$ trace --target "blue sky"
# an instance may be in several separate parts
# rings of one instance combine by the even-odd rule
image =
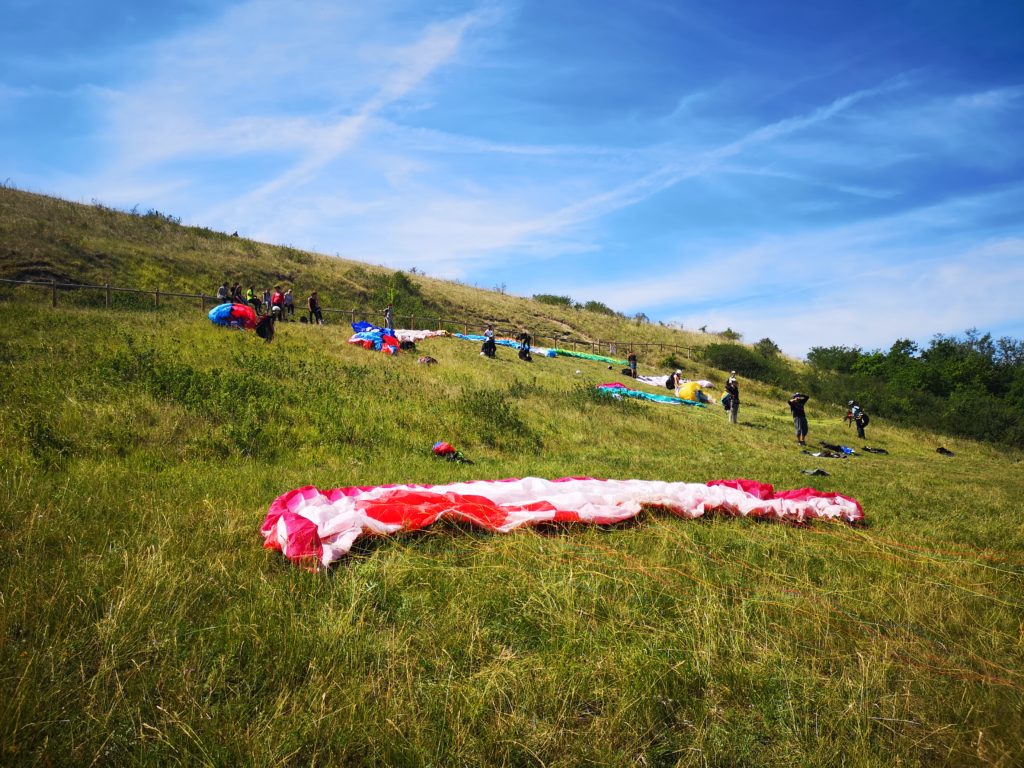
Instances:
[[[935,333],[959,333],[970,327],[1024,339],[1024,2],[851,2],[793,3],[624,0],[305,2],[164,0],[160,3],[0,0],[0,179],[19,188],[122,208],[157,209],[190,223],[256,238],[527,295],[562,294],[694,328],[738,329],[751,342],[767,336],[800,357],[812,346],[838,344],[886,348],[899,337],[925,342]]]

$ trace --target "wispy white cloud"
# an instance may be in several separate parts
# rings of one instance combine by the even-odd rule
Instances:
[[[1007,283],[1024,284],[1024,239],[1014,238],[960,251],[937,264],[895,264],[878,274],[852,274],[845,284],[824,289],[813,285],[777,297],[774,301],[710,308],[697,314],[682,313],[676,317],[691,329],[705,324],[716,331],[729,327],[744,333],[748,342],[769,336],[788,353],[802,357],[812,346],[860,346],[865,349],[888,348],[897,338],[909,338],[923,344],[936,333],[958,334],[971,327],[1013,329],[1018,335],[1024,328],[1024,319],[1018,298],[1007,287]]]
[[[898,78],[879,86],[846,95],[806,114],[794,116],[761,126],[734,140],[683,159],[668,163],[638,178],[580,201],[572,203],[543,218],[545,229],[559,229],[604,216],[622,208],[634,205],[683,182],[712,172],[720,168],[725,161],[741,155],[750,148],[766,144],[822,123],[851,108],[865,99],[900,88],[903,81]]]
[[[720,330],[728,326],[744,333],[750,341],[768,335],[791,354],[803,355],[811,345],[886,346],[899,336],[925,340],[934,332],[959,332],[968,327],[1011,323],[1024,326],[1024,308],[1019,299],[1019,286],[1024,284],[1024,235],[1002,234],[996,227],[988,238],[978,242],[979,215],[1017,209],[1024,200],[1024,187],[998,193],[965,197],[891,216],[785,236],[761,236],[752,243],[724,243],[680,261],[679,267],[633,281],[595,282],[576,286],[578,291],[628,311],[658,307],[670,318],[693,328],[705,325]]]
[[[389,23],[386,10],[375,16],[367,7],[360,12],[327,3],[298,2],[285,5],[257,0],[236,6],[214,22],[162,42],[143,57],[143,76],[109,97],[110,120],[108,137],[121,172],[153,172],[170,161],[220,157],[253,152],[289,152],[301,155],[290,172],[299,181],[351,147],[370,117],[407,95],[435,71],[456,56],[462,38],[473,25],[487,22],[487,12],[470,13],[413,30],[396,31],[386,44],[372,30]]]
[[[722,168],[723,172],[732,174],[763,177],[791,181],[804,185],[830,189],[853,196],[882,200],[896,198],[900,193],[894,189],[877,189],[838,182],[834,179],[822,177],[816,177],[810,174],[785,171],[769,167],[747,167],[735,164],[731,164]]]
[[[791,55],[704,4],[645,3],[635,13],[666,25],[695,43],[780,69],[757,74],[708,64],[707,80],[687,79],[682,56],[630,59],[628,69],[658,94],[633,101],[627,88],[608,91],[615,104],[587,102],[601,75],[571,58],[575,50],[591,65],[605,55],[578,38],[552,46],[549,30],[524,30],[512,0],[459,0],[436,8],[405,0],[358,4],[311,0],[246,0],[156,43],[140,42],[111,53],[105,71],[121,56],[120,74],[98,89],[72,92],[101,114],[95,143],[84,142],[79,174],[56,174],[62,193],[173,212],[185,221],[365,260],[489,283],[495,273],[529,264],[616,308],[732,326],[754,336],[759,326],[792,351],[803,351],[802,332],[864,327],[864,307],[914,334],[917,310],[899,311],[910,289],[925,297],[932,320],[942,293],[961,283],[967,300],[947,299],[953,323],[976,302],[1008,312],[1003,285],[968,270],[969,258],[991,258],[1014,280],[1021,197],[1011,170],[1024,162],[1018,131],[1024,86],[947,80],[902,58],[883,74],[844,76],[857,45],[829,49],[805,79],[794,75]],[[13,82],[0,87],[0,105],[53,96]],[[625,253],[643,253],[649,278],[629,279],[613,262]],[[597,267],[580,278],[581,253],[591,255]],[[871,293],[848,290],[860,279],[872,281]],[[976,194],[1003,185],[1004,195]]]

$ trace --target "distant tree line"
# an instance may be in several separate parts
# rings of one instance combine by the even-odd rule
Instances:
[[[813,347],[807,358],[817,381],[822,388],[842,400],[848,396],[872,407],[875,413],[896,420],[966,437],[1024,447],[1024,342],[1006,337],[995,340],[989,335],[970,328],[963,337],[938,335],[924,349],[906,338],[896,341],[886,353],[880,350],[866,352],[857,347]]]
[[[963,337],[936,335],[924,349],[907,339],[898,340],[886,351],[843,346],[813,347],[808,354],[808,367],[801,373],[788,366],[778,355],[778,347],[769,339],[763,339],[751,348],[736,344],[709,344],[704,356],[717,367],[784,388],[810,391],[818,401],[842,403],[855,398],[874,416],[950,434],[1024,448],[1024,342],[1005,337],[996,340],[971,328]]]

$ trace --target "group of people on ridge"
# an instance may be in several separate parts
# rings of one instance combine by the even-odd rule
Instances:
[[[496,358],[497,344],[495,337],[495,332],[492,324],[487,324],[483,334],[484,340],[481,347],[480,355],[493,359]],[[522,330],[515,338],[518,343],[517,354],[520,360],[527,362],[532,362],[531,348],[532,342],[532,337],[526,330]]]
[[[796,441],[799,446],[806,446],[806,439],[809,428],[805,407],[810,398],[807,394],[796,392],[787,400],[793,420]],[[736,371],[731,371],[725,385],[725,393],[721,402],[730,422],[734,424],[738,423],[740,396],[739,386]],[[865,428],[869,422],[868,414],[856,400],[850,400],[844,422],[856,426],[858,438],[865,439]],[[677,369],[674,373],[669,375],[666,384],[670,389],[674,389],[677,397],[692,394],[689,390],[684,389],[684,385],[694,386],[695,382],[687,382],[683,377],[681,369]],[[694,396],[688,398],[699,402],[710,402],[700,388],[693,388]],[[635,355],[631,354],[629,360],[631,375],[636,378]]]
[[[805,410],[805,405],[810,398],[805,393],[795,392],[788,402],[793,417],[797,443],[801,446],[805,446],[808,429],[808,423]],[[865,428],[870,420],[868,415],[861,405],[855,400],[849,400],[848,405],[848,411],[843,421],[856,426],[858,439],[866,439]]]
[[[295,319],[295,302],[292,287],[282,290],[280,285],[274,286],[273,293],[268,287],[259,294],[252,284],[244,292],[240,283],[235,282],[229,286],[228,281],[224,281],[217,289],[216,296],[218,303],[231,303],[246,304],[252,306],[257,316],[269,316],[276,320],[289,321]],[[324,324],[317,290],[313,290],[307,299],[308,323]]]

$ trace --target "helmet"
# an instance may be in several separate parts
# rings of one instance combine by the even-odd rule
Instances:
[[[855,405],[855,401],[852,400],[848,402],[848,406],[851,407]]]

